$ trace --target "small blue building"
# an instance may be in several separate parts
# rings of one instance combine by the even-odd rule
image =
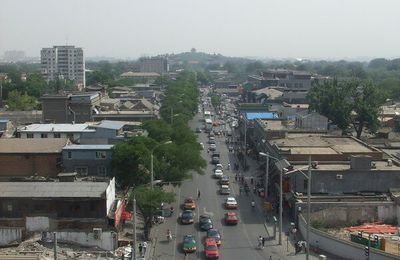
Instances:
[[[64,172],[76,172],[82,176],[112,176],[111,160],[112,156],[112,149],[113,145],[70,145],[64,147],[62,152],[63,168]]]

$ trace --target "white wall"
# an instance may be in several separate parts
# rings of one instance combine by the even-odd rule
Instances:
[[[12,242],[15,241],[21,242],[22,236],[22,232],[23,228],[9,228],[3,227],[1,228],[0,229],[0,246],[7,245]]]
[[[100,239],[94,239],[94,232],[85,232],[63,231],[57,231],[57,241],[62,242],[70,242],[85,246],[96,246],[104,250],[114,250],[117,246],[117,233],[110,231],[102,231]],[[48,232],[45,237],[53,238],[53,232]]]
[[[106,190],[106,206],[107,210],[106,214],[108,214],[113,203],[115,199],[115,178],[112,178]]]
[[[73,141],[79,141],[80,139],[81,134],[79,133],[73,133]],[[54,138],[54,133],[56,132],[43,132],[49,136],[46,138]],[[21,132],[20,138],[25,139],[27,139],[27,133],[25,132]],[[63,133],[57,132],[55,133],[60,133],[60,138],[63,139],[67,138],[67,133]],[[33,133],[33,138],[41,138],[41,134],[43,133]]]
[[[48,231],[50,227],[50,221],[48,217],[39,216],[37,217],[26,217],[26,230],[31,232],[40,231]]]

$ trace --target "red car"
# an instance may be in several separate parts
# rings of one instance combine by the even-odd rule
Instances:
[[[205,250],[204,248],[205,257],[208,259],[218,259],[219,257],[219,253],[217,244],[214,238],[206,238],[205,241]]]
[[[238,224],[238,217],[236,212],[227,212],[225,215],[225,223],[228,225],[234,225]]]

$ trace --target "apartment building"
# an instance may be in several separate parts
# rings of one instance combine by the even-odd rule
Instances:
[[[83,52],[83,49],[68,45],[69,46],[55,46],[51,48],[43,48],[41,51],[41,71],[43,76],[47,81],[51,81],[59,79],[65,79],[74,81],[76,85],[80,86],[85,87],[85,64]]]
[[[140,72],[152,72],[162,74],[167,73],[169,69],[168,66],[168,62],[167,58],[163,57],[144,57],[139,59],[139,64]]]

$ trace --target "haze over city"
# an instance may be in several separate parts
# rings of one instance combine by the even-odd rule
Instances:
[[[28,56],[40,56],[40,49],[47,46],[69,44],[84,48],[86,57],[102,56],[120,58],[137,58],[144,55],[153,55],[188,51],[193,47],[200,51],[211,53],[219,53],[230,56],[248,56],[260,58],[269,58],[358,59],[379,57],[390,58],[398,57],[398,47],[400,43],[400,37],[398,33],[400,2],[395,0],[374,1],[370,0],[326,0],[293,1],[285,0],[276,1],[266,0],[243,1],[213,0],[196,1],[178,0],[160,1],[155,0],[143,1],[134,1],[120,0],[115,1],[95,0],[80,1],[76,0],[63,1],[45,0],[31,1],[15,0],[4,0],[1,5],[0,14],[0,53],[9,50],[24,50]]]

